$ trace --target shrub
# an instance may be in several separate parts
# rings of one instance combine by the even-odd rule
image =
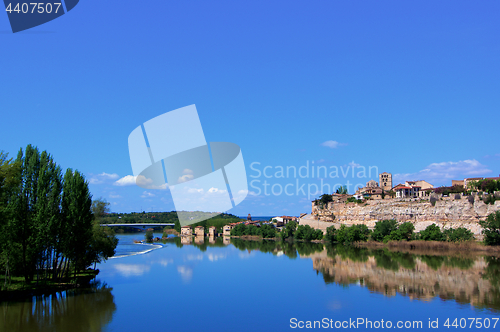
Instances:
[[[335,242],[337,241],[336,230],[335,226],[331,226],[326,229],[325,239],[329,242]]]
[[[363,241],[367,241],[370,234],[370,231],[366,225],[362,224],[357,224],[350,227],[345,226],[347,225],[341,225],[340,229],[337,232],[337,241],[342,244],[350,244],[354,242]]]
[[[230,234],[233,236],[241,236],[245,235],[246,231],[246,226],[242,223],[237,225],[231,230]]]
[[[468,199],[467,197],[469,203],[472,205],[474,204],[474,197],[475,196],[471,195],[469,197],[468,195]]]
[[[294,221],[290,221],[290,223],[289,221],[283,230],[282,229],[281,237],[283,240],[294,237],[294,234],[297,228],[297,223]]]
[[[469,230],[465,228],[461,227],[460,227],[456,229],[451,228],[444,230],[443,233],[446,237],[448,242],[455,242],[472,240],[475,238],[474,237],[473,233]]]
[[[272,238],[276,237],[276,232],[275,228],[271,225],[267,224],[264,224],[260,227],[260,231],[263,238]]]
[[[483,228],[483,234],[485,235],[484,240],[485,245],[500,245],[500,211],[496,211],[488,216],[487,220],[478,222]]]
[[[299,225],[296,230],[294,236],[295,239],[308,240],[306,241],[315,240],[321,240],[323,236],[323,234],[321,230],[316,230],[308,225]]]
[[[437,197],[433,196],[430,197],[430,202],[433,207],[435,206],[437,199],[438,201]]]
[[[483,197],[483,202],[486,204],[492,204],[492,205],[494,204],[496,200],[495,195],[491,194],[489,195],[485,195],[484,199]]]
[[[374,230],[372,234],[372,239],[379,242],[383,241],[386,236],[387,236],[393,231],[397,229],[397,221],[395,220],[381,220],[383,221],[376,222],[375,225]]]
[[[360,204],[363,203],[363,200],[359,199],[357,199],[354,197],[349,197],[347,200],[347,202],[352,202]]]
[[[414,235],[414,233],[413,233],[415,228],[413,224],[410,222],[406,222],[399,225],[398,230],[400,232],[401,236],[402,239],[405,240],[409,241],[409,240],[413,239]]]
[[[153,237],[153,230],[151,229],[147,229],[146,231],[145,238],[146,242],[150,243],[151,241],[152,243]]]
[[[443,234],[438,226],[434,224],[431,225],[430,225],[424,230],[420,232],[419,233],[419,238],[426,241],[442,241],[446,240],[446,236]]]

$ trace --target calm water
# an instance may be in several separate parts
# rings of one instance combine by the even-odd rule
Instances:
[[[360,319],[371,321],[372,327],[360,324],[359,329],[374,331],[383,318],[386,329],[389,320],[394,329],[398,321],[404,322],[422,321],[422,330],[500,330],[500,322],[493,328],[500,311],[500,260],[488,257],[438,256],[429,253],[405,254],[379,250],[356,249],[300,243],[294,245],[271,242],[255,242],[238,240],[204,239],[182,244],[179,238],[170,239],[164,244],[153,247],[133,244],[134,239],[142,239],[143,234],[119,235],[118,257],[99,266],[98,282],[90,289],[64,292],[23,302],[0,304],[0,331],[140,331],[145,330],[168,331],[276,331],[291,330],[290,326],[301,321],[321,321],[336,326]],[[490,329],[469,328],[471,322],[475,324],[489,322]],[[429,329],[429,319],[438,324],[438,329]],[[449,328],[444,327],[447,318],[451,318]],[[452,326],[454,318],[458,327]]]

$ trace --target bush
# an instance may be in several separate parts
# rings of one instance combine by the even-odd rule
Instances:
[[[413,239],[414,235],[413,236],[414,226],[411,222],[405,222],[398,226],[397,229],[391,231],[391,233],[383,237],[383,242],[386,243],[389,241],[400,241],[404,240],[408,241]]]
[[[354,242],[363,241],[367,241],[370,234],[370,231],[367,226],[362,224],[352,225],[350,228],[345,225],[341,225],[340,229],[337,232],[337,241],[342,244],[350,244]]]
[[[292,221],[288,222],[284,229],[283,229],[281,233],[281,237],[283,240],[294,237],[294,234],[297,228],[297,224],[295,221]]]
[[[309,240],[321,240],[323,236],[323,234],[321,230],[316,230],[308,225],[299,225],[296,230],[294,236],[295,239],[311,241]]]
[[[360,204],[363,203],[363,200],[357,199],[354,197],[349,197],[347,200],[347,202],[352,202]]]
[[[151,241],[152,243],[153,237],[153,229],[147,229],[146,231],[145,238],[146,242],[150,243]]]
[[[484,240],[485,245],[500,245],[500,211],[496,211],[488,216],[487,220],[478,222],[483,228],[483,234],[485,235]]]
[[[472,205],[474,204],[474,197],[475,196],[471,195],[469,197],[468,195],[468,199],[467,197],[469,203]]]
[[[400,232],[401,236],[402,239],[408,241],[412,240],[414,236],[414,232],[413,234],[415,228],[413,224],[410,222],[406,222],[399,225],[398,230]]]
[[[374,230],[372,234],[372,239],[379,242],[383,241],[385,237],[391,234],[391,232],[396,230],[397,228],[397,221],[395,220],[381,220],[383,221],[376,222],[375,225]]]
[[[331,226],[326,229],[326,232],[325,236],[324,236],[327,241],[332,243],[337,241],[336,230],[335,226]]]
[[[485,195],[484,199],[483,197],[483,201],[485,204],[489,204],[493,205],[495,203],[496,199],[495,195],[493,194],[489,194],[491,195]]]
[[[443,233],[446,237],[448,242],[452,242],[467,241],[475,239],[473,233],[469,230],[465,228],[461,227],[455,229],[452,228],[444,230]]]
[[[447,237],[443,234],[438,226],[434,224],[431,224],[433,225],[429,225],[424,231],[419,232],[419,238],[426,241],[445,241]]]
[[[267,224],[264,224],[260,226],[260,231],[263,238],[272,238],[276,237],[276,232],[275,228],[271,225]]]
[[[437,197],[433,196],[430,197],[430,202],[433,207],[435,206],[437,199],[438,201]]]

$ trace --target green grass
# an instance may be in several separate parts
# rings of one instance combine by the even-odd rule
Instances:
[[[16,294],[33,293],[37,293],[41,294],[51,292],[56,290],[74,288],[79,284],[83,284],[89,281],[97,275],[96,271],[90,270],[77,273],[76,278],[75,278],[72,272],[70,277],[61,279],[56,282],[52,280],[40,280],[37,282],[36,280],[26,283],[24,277],[17,276],[15,277],[11,277],[10,284],[8,279],[5,286],[5,275],[0,274],[0,301],[4,298],[16,297]]]

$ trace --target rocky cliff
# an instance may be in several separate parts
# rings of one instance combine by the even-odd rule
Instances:
[[[480,235],[481,231],[478,221],[486,219],[489,214],[500,210],[500,201],[496,201],[494,205],[486,204],[476,197],[474,202],[470,203],[466,197],[461,197],[461,199],[443,198],[435,202],[434,206],[427,200],[401,200],[396,199],[376,200],[370,200],[365,203],[329,203],[327,207],[320,208],[313,203],[312,208],[312,217],[317,220],[325,222],[334,222],[334,224],[365,224],[369,227],[374,227],[375,222],[386,219],[394,219],[400,222],[412,222],[415,226],[415,231],[419,231],[424,229],[429,225],[434,223],[443,228],[451,228],[464,227],[471,230],[476,235]]]

